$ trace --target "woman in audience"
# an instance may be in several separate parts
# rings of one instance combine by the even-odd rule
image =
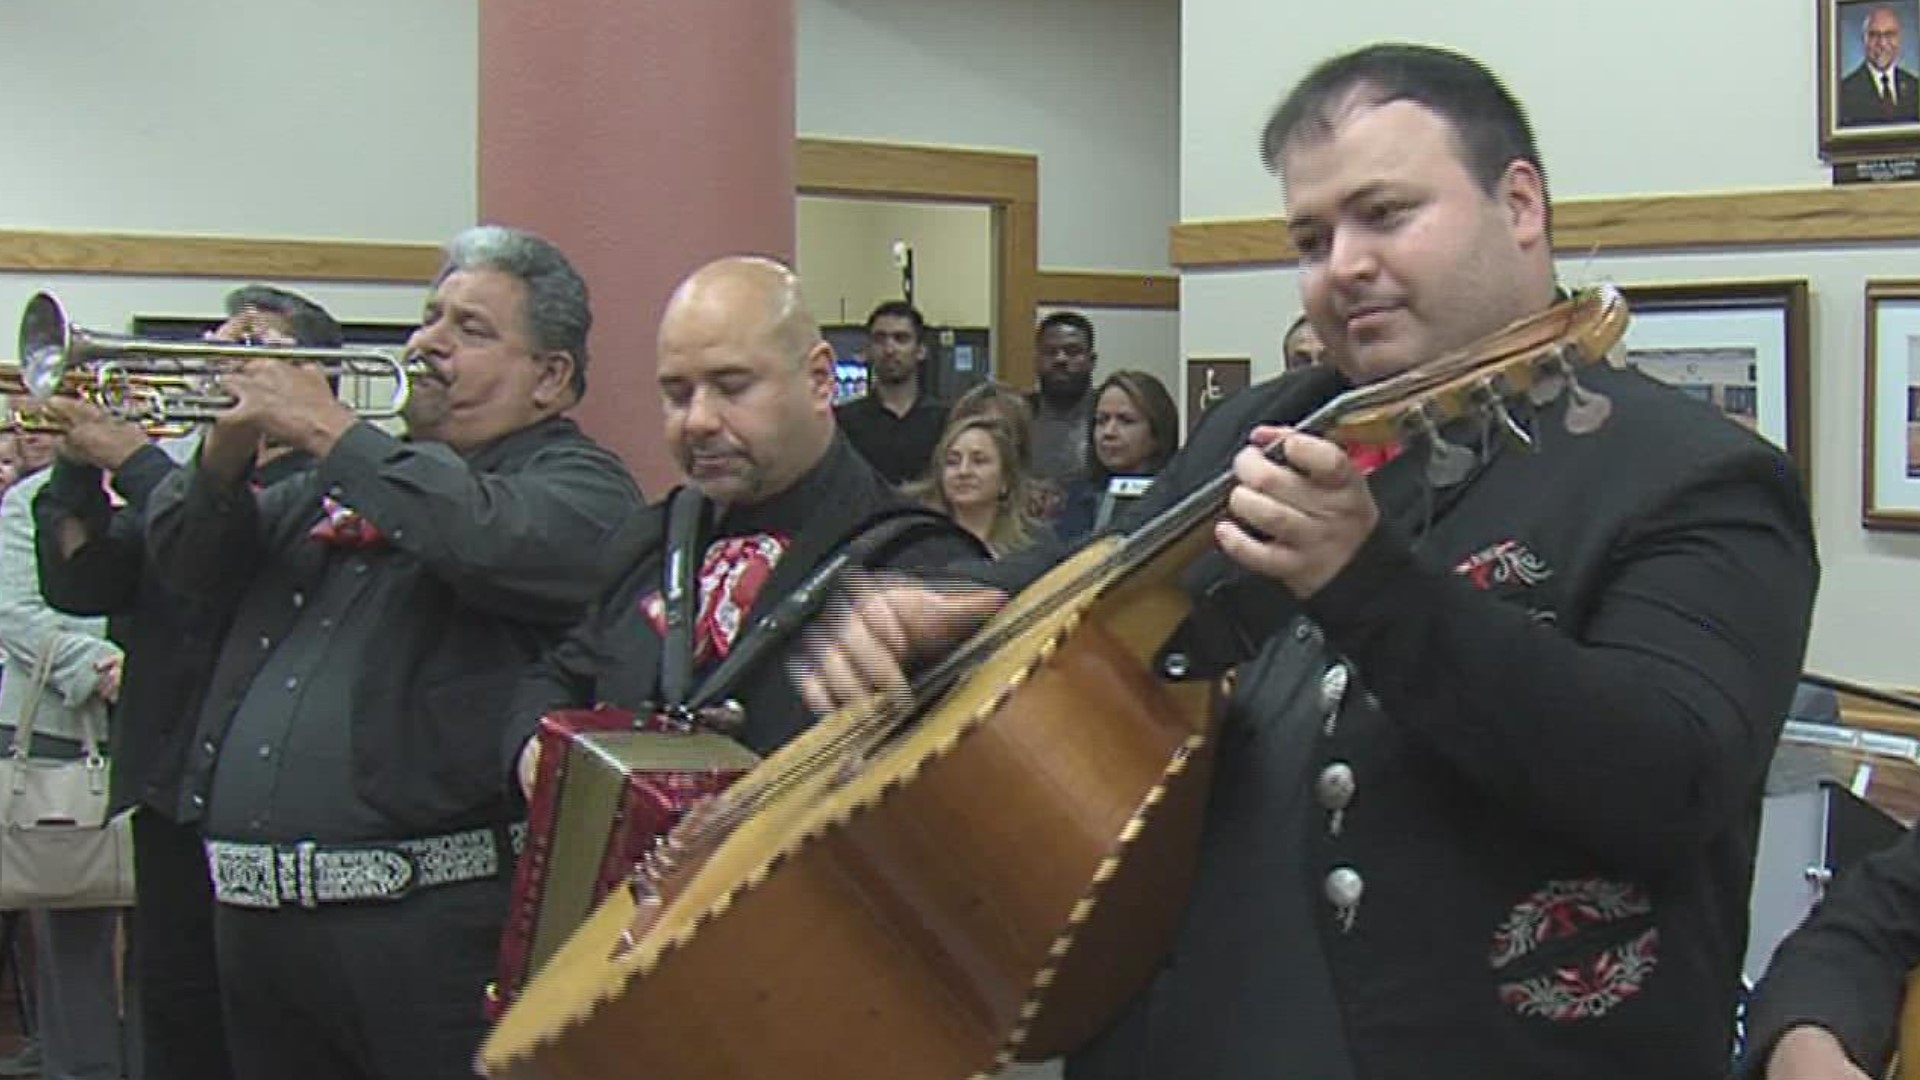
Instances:
[[[1048,527],[1035,509],[1035,481],[1022,463],[1016,429],[992,414],[980,413],[948,423],[934,455],[934,474],[906,490],[930,506],[947,514],[986,545],[997,558],[1032,543]]]
[[[1007,428],[1013,440],[1020,471],[1028,477],[1029,511],[1037,520],[1050,521],[1058,514],[1063,491],[1055,484],[1032,473],[1032,412],[1024,394],[1002,383],[986,381],[974,386],[958,397],[950,407],[947,419],[949,426],[974,416],[988,416],[1000,420]],[[941,461],[936,454],[933,464],[936,469]]]
[[[1097,388],[1088,430],[1089,448],[1087,473],[1067,486],[1054,529],[1069,543],[1106,524],[1099,513],[1102,500],[1114,477],[1152,478],[1179,447],[1178,412],[1171,395],[1157,377],[1142,371],[1116,371]]]

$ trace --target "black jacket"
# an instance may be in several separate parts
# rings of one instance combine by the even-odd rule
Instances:
[[[1896,101],[1890,112],[1885,106],[1867,65],[1863,63],[1839,81],[1838,124],[1842,127],[1857,127],[1920,122],[1920,78],[1898,65],[1894,69]]]
[[[136,804],[170,817],[176,812],[182,765],[201,695],[224,637],[230,611],[202,598],[171,591],[146,569],[144,534],[146,509],[153,491],[180,467],[157,446],[137,450],[115,473],[111,483],[126,505],[111,507],[98,469],[57,457],[50,476],[35,501],[36,551],[43,597],[52,608],[74,615],[109,617],[109,637],[123,649],[125,658],[120,699],[112,711],[111,791],[114,811]],[[255,472],[252,483],[263,488],[312,467],[311,455],[288,452]],[[79,521],[89,540],[68,558],[61,554],[58,536],[62,521]]]
[[[1612,419],[1595,435],[1567,434],[1558,404],[1532,419],[1538,453],[1499,452],[1465,483],[1435,491],[1424,483],[1425,455],[1412,449],[1371,477],[1384,520],[1351,563],[1307,603],[1211,554],[1197,563],[1190,584],[1203,603],[1182,637],[1200,671],[1237,663],[1195,886],[1173,955],[1152,988],[1068,1069],[1074,1080],[1252,1080],[1285,1069],[1314,1080],[1707,1078],[1727,1073],[1764,774],[1800,667],[1817,575],[1809,511],[1788,459],[1713,411],[1635,373],[1601,369],[1581,378],[1613,399]],[[1253,422],[1295,420],[1326,394],[1325,375],[1306,370],[1252,389],[1217,407],[1139,507],[1147,514],[1225,470]],[[1329,899],[1359,895],[1348,916]],[[1327,792],[1350,784],[1345,809]]]
[[[544,712],[604,704],[638,711],[657,701],[662,638],[642,609],[642,600],[661,590],[663,548],[655,547],[634,563],[602,602],[594,618],[570,635],[524,680],[516,706],[516,723],[523,736],[530,735]],[[793,486],[761,504],[726,513],[699,547],[728,536],[767,532],[781,534],[789,543],[742,625],[751,628],[825,560],[845,545],[864,523],[882,511],[910,505],[842,438],[836,438],[825,457]],[[799,642],[797,634],[748,677],[735,695],[747,713],[740,740],[759,754],[769,753],[811,724],[812,718],[796,694],[786,665]],[[950,534],[921,539],[880,555],[880,565],[929,570],[979,553],[979,546],[957,528]],[[653,536],[662,531],[668,499],[649,511]]]
[[[349,723],[354,797],[383,819],[390,837],[424,835],[508,820],[518,811],[512,778],[519,742],[509,735],[508,699],[523,669],[581,618],[632,554],[614,546],[643,504],[625,465],[564,419],[553,418],[505,437],[465,458],[444,445],[404,442],[364,422],[348,430],[314,471],[259,493],[218,483],[195,465],[179,471],[153,495],[146,537],[155,565],[175,589],[234,602],[236,614],[201,710],[196,745],[218,745],[262,668],[303,672],[296,724]],[[318,543],[308,533],[322,517],[322,494],[331,494],[385,533],[385,546],[360,552]],[[187,768],[182,814],[204,808],[214,762],[196,755]],[[288,638],[325,642],[312,656],[281,656]],[[257,839],[305,839],[274,832]],[[363,838],[317,835],[322,842]]]

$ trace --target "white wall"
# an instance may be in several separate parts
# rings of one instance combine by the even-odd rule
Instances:
[[[991,212],[985,206],[963,206],[836,198],[804,197],[797,199],[797,263],[812,310],[823,323],[860,324],[878,303],[902,298],[902,276],[891,257],[891,245],[896,238],[912,245],[915,274],[914,302],[931,325],[950,327],[990,327],[992,320],[993,250]]]
[[[0,228],[442,242],[475,216],[477,6],[473,0],[284,0],[268,5],[231,0],[9,0],[0,6],[0,134],[5,137],[7,167],[0,170]],[[215,313],[230,281],[115,278],[62,279],[42,274],[0,274],[0,341],[8,341],[25,297],[41,287],[58,287],[83,321],[121,327],[132,313]],[[414,286],[304,286],[292,282],[348,319],[415,318],[423,292]]]
[[[1177,220],[1178,142],[1179,0],[798,0],[798,130],[805,135],[975,147],[1035,153],[1040,167],[1039,262],[1044,269],[1167,271],[1167,227]],[[1105,369],[1125,358],[1125,366],[1146,366],[1148,357],[1171,356],[1179,319],[1175,312],[1088,312],[1095,322]]]
[[[1437,7],[1414,0],[1383,0],[1360,9],[1301,9],[1245,0],[1185,0],[1182,72],[1182,213],[1188,219],[1259,216],[1280,212],[1280,188],[1262,169],[1253,147],[1268,109],[1315,61],[1379,38],[1382,32],[1462,48],[1500,72],[1533,115],[1556,198],[1825,185],[1815,145],[1814,8],[1796,0],[1758,0],[1740,7],[1740,69],[1774,73],[1767,79],[1708,79],[1707,44],[1719,40],[1731,10],[1722,5],[1623,0],[1598,17],[1590,8],[1475,0]],[[1844,676],[1910,685],[1920,683],[1913,613],[1920,610],[1920,537],[1866,532],[1859,526],[1864,283],[1870,277],[1920,276],[1913,245],[1874,245],[1843,248],[1563,259],[1561,273],[1566,281],[1669,282],[1805,276],[1813,293],[1812,327],[1814,500],[1824,572],[1808,666]],[[1278,369],[1278,336],[1300,307],[1292,270],[1190,273],[1183,278],[1182,351],[1253,353],[1258,377]]]

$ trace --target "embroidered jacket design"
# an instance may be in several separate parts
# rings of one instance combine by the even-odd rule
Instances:
[[[1554,572],[1542,558],[1519,540],[1504,540],[1465,558],[1453,568],[1455,572],[1464,576],[1478,589],[1485,591],[1497,586],[1512,585],[1531,587],[1548,580]]]
[[[1599,1018],[1639,992],[1658,964],[1659,928],[1650,926],[1631,939],[1531,974],[1522,974],[1497,986],[1500,1001],[1521,1015],[1557,1021]],[[1641,889],[1630,884],[1599,879],[1550,882],[1515,906],[1493,936],[1488,965],[1497,972],[1513,966],[1550,943],[1576,938],[1606,925],[1653,913],[1652,901]]]

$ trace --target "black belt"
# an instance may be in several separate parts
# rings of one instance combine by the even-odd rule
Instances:
[[[286,844],[209,840],[205,844],[216,900],[227,905],[273,910],[284,906],[316,907],[323,904],[399,900],[420,889],[493,878],[511,870],[513,860],[524,843],[525,824],[481,828],[423,838],[331,846],[308,841]]]

